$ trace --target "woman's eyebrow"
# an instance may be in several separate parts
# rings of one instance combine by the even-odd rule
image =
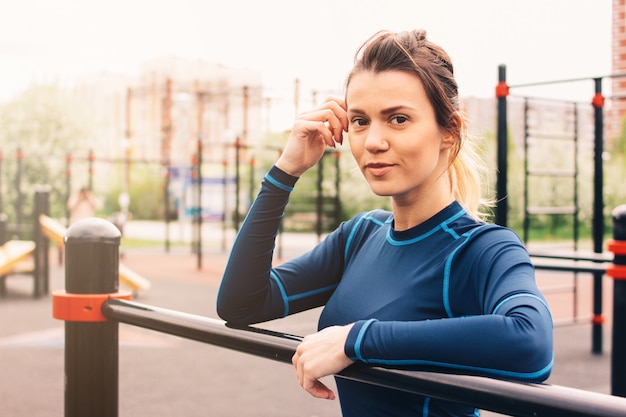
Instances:
[[[347,113],[360,115],[364,115],[365,113],[364,111],[357,108],[348,108],[347,111]]]
[[[403,105],[398,105],[400,106],[395,106],[385,109],[382,110],[381,113],[382,114],[386,115],[393,114],[402,110],[404,110],[408,109],[408,107]]]
[[[399,106],[395,106],[384,109],[380,111],[380,114],[387,115],[393,114],[399,111],[408,109],[410,107],[403,105],[397,105]],[[347,112],[351,114],[362,115],[367,114],[363,110],[356,108],[349,108],[348,107]]]

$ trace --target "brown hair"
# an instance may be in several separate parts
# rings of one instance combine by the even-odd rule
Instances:
[[[457,199],[471,215],[478,219],[482,217],[479,211],[481,200],[480,180],[478,158],[472,146],[467,141],[459,106],[458,88],[454,75],[453,64],[448,54],[439,46],[428,40],[424,30],[415,30],[408,32],[397,33],[386,31],[377,32],[359,48],[355,56],[354,66],[347,78],[346,85],[348,87],[353,76],[361,71],[371,71],[376,73],[388,71],[401,71],[414,74],[421,80],[428,98],[434,109],[438,125],[451,134],[455,141],[450,156],[448,172],[450,177],[451,189]]]

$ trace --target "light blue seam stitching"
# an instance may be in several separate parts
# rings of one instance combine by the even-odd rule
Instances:
[[[551,317],[552,317],[550,309],[548,305],[544,300],[537,296],[533,294],[529,293],[518,293],[520,294],[515,294],[508,297],[501,301],[494,309],[492,313],[492,314],[496,314],[500,307],[507,302],[513,299],[521,297],[528,297],[534,299],[535,299],[541,303],[546,309]]]
[[[443,301],[445,310],[449,318],[455,317],[451,309],[449,297],[449,291],[451,271],[451,265],[454,257],[458,250],[466,244],[470,239],[472,234],[480,229],[484,226],[480,226],[473,229],[469,232],[463,235],[467,239],[458,246],[458,247],[453,250],[446,260],[444,268],[443,287],[442,289],[443,293]]]
[[[289,303],[285,288],[283,284],[280,280],[276,274],[273,270],[271,271],[270,272],[270,276],[276,283],[278,287],[281,294],[281,297],[283,301],[284,310],[283,313],[283,317],[284,317],[288,316],[289,312]]]
[[[363,326],[360,330],[359,333],[355,342],[355,347],[354,347],[356,358],[362,361],[365,361],[362,356],[361,351],[362,340],[363,340],[365,333],[371,324],[377,320],[373,319],[369,319]]]
[[[378,360],[370,359],[368,360],[360,359],[364,362],[372,364],[377,364],[395,366],[434,366],[444,368],[475,372],[520,380],[536,380],[543,377],[548,372],[552,369],[554,361],[554,355],[550,362],[543,368],[537,371],[525,373],[477,367],[422,360]]]
[[[349,249],[356,234],[360,227],[362,222],[366,220],[374,223],[381,226],[385,224],[370,216],[374,212],[369,212],[358,219],[355,225],[350,231],[348,238],[346,241],[346,246],[344,252],[344,261],[347,261]]]
[[[449,228],[447,224],[443,223],[445,224],[441,224],[442,230],[447,233],[451,235],[454,239],[458,239],[460,237],[454,230]]]
[[[292,192],[294,189],[294,187],[285,185],[271,176],[268,172],[265,176],[265,180],[266,179],[272,184],[281,189],[285,191]]]
[[[395,246],[400,246],[412,244],[422,240],[430,236],[435,233],[440,229],[444,228],[445,225],[447,231],[447,224],[448,224],[461,217],[466,213],[465,209],[461,209],[461,210],[439,224],[432,229],[412,239],[408,240],[399,241],[394,239],[391,235],[392,231],[390,228],[387,234],[387,241],[391,244]]]
[[[287,297],[287,301],[292,301],[304,298],[328,291],[337,287],[338,285],[339,284],[334,284],[325,287],[310,291],[292,295]]]

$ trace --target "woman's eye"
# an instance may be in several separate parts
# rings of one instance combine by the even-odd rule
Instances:
[[[396,115],[391,118],[392,125],[393,124],[401,124],[405,123],[408,119],[406,116],[400,115]]]
[[[353,118],[351,122],[351,124],[355,125],[356,126],[363,126],[367,125],[367,120],[363,118]]]

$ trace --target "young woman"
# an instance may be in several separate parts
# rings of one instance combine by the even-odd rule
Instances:
[[[270,320],[323,305],[318,332],[305,337],[292,359],[299,384],[315,397],[333,399],[335,395],[319,378],[337,373],[355,361],[401,368],[430,366],[524,381],[542,381],[548,377],[552,366],[552,322],[549,309],[535,283],[534,270],[524,246],[511,230],[482,222],[480,212],[480,189],[476,163],[465,137],[451,60],[441,48],[427,40],[424,30],[398,33],[382,32],[373,36],[358,50],[354,67],[347,79],[345,100],[331,97],[318,108],[297,117],[283,153],[265,177],[259,194],[237,236],[220,288],[217,303],[219,316],[232,323],[247,324]],[[308,253],[272,269],[272,255],[281,217],[297,179],[321,158],[326,147],[343,143],[343,131],[347,131],[351,152],[374,194],[391,197],[393,212],[377,210],[362,213],[345,222]],[[336,382],[344,416],[475,416],[475,408],[338,378]]]

